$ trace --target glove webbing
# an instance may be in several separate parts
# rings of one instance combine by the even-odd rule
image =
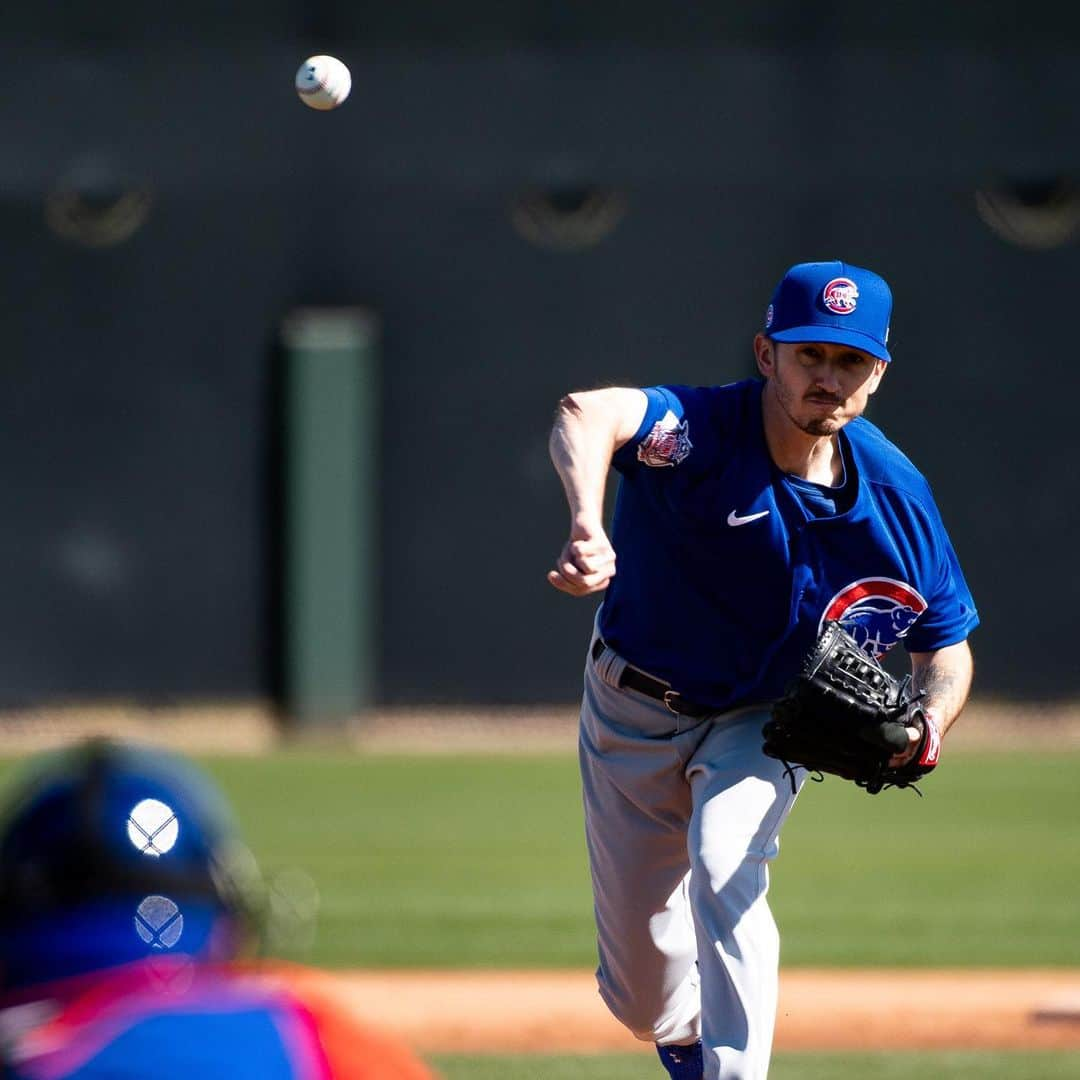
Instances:
[[[827,772],[849,779],[873,795],[889,786],[911,787],[929,769],[913,764],[892,769],[887,765],[893,754],[907,748],[905,725],[911,723],[923,730],[923,744],[928,736],[928,724],[910,694],[911,679],[895,680],[874,657],[867,655],[836,621],[827,622],[803,669],[784,697],[775,704],[772,719],[765,729],[765,753],[782,761],[795,793],[794,768],[803,766],[819,782]]]

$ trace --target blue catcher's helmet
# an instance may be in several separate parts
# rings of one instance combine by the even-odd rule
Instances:
[[[36,758],[10,789],[0,816],[0,986],[6,990],[81,974],[154,955],[177,954],[210,960],[230,958],[241,949],[255,929],[253,901],[258,877],[253,859],[238,840],[226,802],[208,778],[187,761],[163,751],[105,740],[90,740],[70,749]]]

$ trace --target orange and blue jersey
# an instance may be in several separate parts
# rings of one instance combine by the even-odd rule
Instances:
[[[258,974],[193,964],[185,957],[161,957],[97,974],[92,980],[37,989],[0,1013],[0,1028],[6,1036],[5,1075],[13,1080],[125,1080],[152,1077],[158,1080],[377,1080],[432,1080],[433,1074],[410,1050],[388,1035],[368,1028],[317,994],[310,1003],[278,979],[269,981]]]

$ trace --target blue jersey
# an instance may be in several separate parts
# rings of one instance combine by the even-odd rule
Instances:
[[[825,619],[837,619],[868,652],[881,657],[900,640],[910,652],[927,652],[964,640],[979,622],[975,607],[927,482],[907,458],[871,422],[859,417],[842,428],[839,439],[847,478],[840,489],[822,489],[785,475],[772,460],[765,441],[759,379],[717,387],[664,386],[647,388],[648,409],[637,433],[612,459],[621,476],[612,530],[618,568],[601,607],[599,626],[603,638],[632,664],[665,680],[688,699],[720,710],[776,698],[802,663]]]

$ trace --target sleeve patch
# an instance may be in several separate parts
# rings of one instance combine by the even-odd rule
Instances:
[[[664,416],[656,422],[637,448],[637,459],[647,466],[658,467],[673,466],[679,464],[687,458],[693,447],[688,435],[688,420],[680,421],[669,409]]]

